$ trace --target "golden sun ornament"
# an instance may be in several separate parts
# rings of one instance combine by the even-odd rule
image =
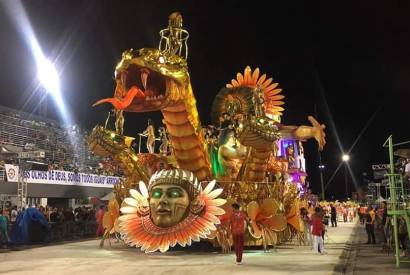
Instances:
[[[252,73],[252,70],[248,65],[245,69],[243,74],[237,72],[237,78],[231,80],[231,84],[226,85],[227,88],[242,87],[247,87],[254,88],[261,87],[264,95],[265,105],[265,112],[267,115],[280,116],[285,109],[281,106],[285,103],[281,101],[284,97],[284,95],[281,95],[282,89],[278,88],[278,83],[272,82],[273,78],[267,78],[266,74],[260,75],[260,71],[257,67]]]
[[[200,238],[208,238],[212,231],[216,230],[216,225],[220,223],[218,216],[222,215],[226,212],[220,206],[224,205],[226,200],[217,197],[223,192],[221,188],[214,189],[216,182],[214,179],[203,190],[198,184],[197,187],[199,192],[190,205],[190,209],[186,218],[174,226],[166,227],[162,227],[155,225],[151,218],[149,202],[149,192],[144,182],[139,182],[139,191],[130,188],[131,197],[125,199],[121,208],[122,215],[119,219],[120,232],[125,243],[131,246],[141,247],[141,250],[149,253],[157,251],[164,252],[178,244],[184,247],[191,244],[194,241],[200,241]]]

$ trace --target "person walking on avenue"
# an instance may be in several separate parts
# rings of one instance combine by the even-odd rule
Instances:
[[[331,226],[333,227],[337,227],[337,216],[336,207],[334,207],[333,203],[331,206]]]
[[[368,240],[366,244],[375,244],[375,235],[374,231],[375,217],[375,213],[372,207],[373,206],[369,206],[367,211],[366,222],[366,231],[368,238]]]
[[[236,256],[236,264],[239,265],[242,263],[242,258],[244,241],[244,237],[245,229],[247,218],[246,214],[242,211],[241,212],[239,204],[235,203],[233,205],[232,203],[233,212],[230,219],[230,225],[231,231],[233,238],[234,245]]]
[[[319,207],[315,207],[315,212],[312,216],[312,231],[314,246],[314,253],[317,253],[326,254],[326,252],[324,249],[324,242],[322,236],[325,229],[322,220],[323,215],[322,214],[322,209]]]

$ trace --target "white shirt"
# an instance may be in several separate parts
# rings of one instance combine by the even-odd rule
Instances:
[[[16,220],[16,218],[18,214],[17,210],[13,209],[11,212],[11,222],[15,222]]]
[[[406,174],[410,174],[410,162],[408,162],[405,166],[405,172]]]

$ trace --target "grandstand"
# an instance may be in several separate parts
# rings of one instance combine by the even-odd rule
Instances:
[[[99,167],[98,165],[101,160],[98,156],[94,156],[88,149],[86,142],[86,137],[89,133],[77,126],[63,127],[59,126],[58,122],[31,114],[14,110],[0,105],[0,144],[3,148],[3,152],[8,152],[8,159],[12,159],[12,153],[16,153],[26,151],[40,150],[45,152],[45,157],[44,161],[54,169],[58,168],[62,170],[72,171],[76,169],[80,172],[96,172]]]
[[[88,150],[86,139],[89,132],[76,125],[74,126],[62,126],[57,121],[49,119],[32,114],[2,106],[0,106],[0,183],[0,194],[10,194],[11,190],[14,192],[15,186],[10,184],[7,188],[5,183],[6,179],[5,164],[18,164],[18,155],[22,152],[43,152],[44,157],[32,160],[47,165],[48,170],[70,171],[76,173],[81,173],[111,176],[121,176],[119,169],[108,159],[102,159]],[[30,188],[31,196],[35,196],[39,198],[46,197],[83,198],[95,194],[99,196],[108,192],[108,191],[95,190],[96,187],[83,187],[79,189],[72,188],[69,190],[60,186],[52,186],[49,184],[41,189],[41,184],[37,184],[34,188]]]

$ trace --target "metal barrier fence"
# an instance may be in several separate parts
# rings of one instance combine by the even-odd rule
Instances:
[[[50,241],[53,242],[58,241],[78,239],[90,237],[95,237],[96,232],[98,224],[94,221],[69,221],[67,222],[49,222],[51,230],[51,237]]]
[[[6,174],[5,170],[0,170],[0,181],[6,181]]]

